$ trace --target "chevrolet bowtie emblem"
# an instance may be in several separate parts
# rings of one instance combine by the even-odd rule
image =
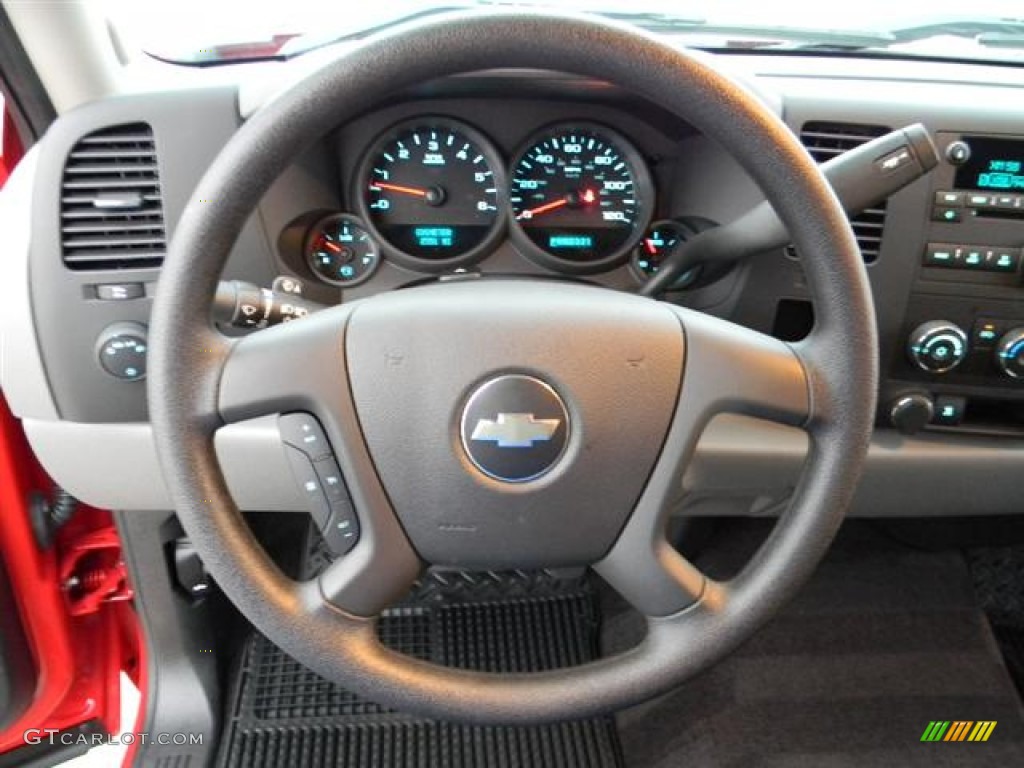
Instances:
[[[536,419],[532,413],[499,413],[496,420],[479,419],[473,431],[470,439],[476,441],[487,441],[496,443],[499,448],[532,448],[535,442],[548,442],[561,423],[560,419]]]

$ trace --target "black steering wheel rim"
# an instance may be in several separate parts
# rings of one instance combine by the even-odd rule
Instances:
[[[668,690],[726,654],[766,621],[806,578],[830,543],[856,486],[871,433],[877,385],[877,341],[867,277],[846,218],[816,166],[783,123],[747,91],[699,58],[633,29],[593,19],[559,14],[471,13],[410,26],[367,42],[305,79],[260,110],[229,141],[197,187],[175,231],[154,304],[150,337],[149,402],[155,437],[167,485],[186,530],[221,588],[258,629],[317,672],[387,705],[466,722],[525,723],[576,718],[617,709]],[[648,606],[648,635],[641,645],[622,655],[578,667],[531,675],[501,676],[441,668],[392,653],[377,641],[372,611],[339,610],[323,584],[287,580],[261,549],[231,500],[213,448],[213,434],[225,421],[224,388],[234,380],[224,372],[242,348],[213,330],[206,314],[230,248],[261,196],[301,150],[384,95],[432,78],[501,67],[560,71],[614,82],[666,107],[724,145],[767,194],[799,247],[817,312],[812,337],[787,350],[798,362],[807,391],[799,422],[811,436],[805,473],[775,531],[741,573],[726,585],[702,580],[692,606],[671,614],[637,588],[626,596]],[[662,561],[666,572],[686,581],[682,562],[636,522],[665,510],[644,510],[642,501],[619,538],[635,537],[637,546],[617,548],[596,569],[614,579],[632,566],[623,554],[645,552]],[[317,315],[299,323],[329,335],[347,322],[346,309],[320,322]],[[688,336],[721,336],[721,328],[680,312]],[[358,433],[357,415],[339,394],[341,421]],[[396,570],[417,568],[406,552],[393,560]],[[257,356],[263,341],[247,345],[246,359]],[[360,567],[358,551],[345,567],[352,572]],[[780,358],[765,347],[769,369]],[[771,387],[770,370],[755,381]],[[369,603],[380,604],[393,595],[375,595]],[[274,341],[274,329],[253,335]],[[697,431],[704,413],[686,428]],[[664,476],[677,481],[677,467]]]

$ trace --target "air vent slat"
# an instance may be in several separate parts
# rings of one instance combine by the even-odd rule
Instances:
[[[108,190],[135,189],[144,189],[152,187],[158,183],[158,179],[140,179],[136,178],[126,179],[80,179],[70,180],[66,178],[63,186],[65,190],[93,190],[97,189]]]
[[[119,236],[97,237],[92,236],[75,238],[73,242],[67,243],[66,247],[70,249],[88,248],[93,249],[102,248],[131,250],[135,247],[149,247],[164,244],[164,239],[162,235],[157,237],[143,237],[131,235]]]
[[[131,174],[136,178],[143,178],[151,181],[154,177],[152,161],[144,165],[140,164],[92,164],[76,166],[68,166],[64,169],[66,174],[74,176],[95,176],[99,179],[110,179],[117,180],[121,178],[123,174]]]
[[[129,126],[116,126],[85,136],[78,141],[78,145],[92,145],[101,144],[105,145],[122,144],[152,144],[153,137],[151,128],[147,124],[140,123]]]
[[[134,251],[130,253],[107,250],[92,252],[79,252],[65,256],[65,262],[71,269],[116,269],[158,267],[162,262],[164,257],[164,251]]]
[[[100,148],[78,149],[72,151],[69,156],[72,160],[95,161],[102,160],[155,159],[155,152],[149,149],[133,149],[125,147],[104,147]]]
[[[888,127],[815,121],[806,123],[800,133],[800,139],[812,157],[819,163],[829,160],[890,131]],[[850,222],[865,262],[872,263],[877,260],[884,230],[887,205],[883,203],[851,217]]]
[[[166,249],[166,235],[155,143],[152,129],[147,124],[137,123],[104,129],[81,138],[71,150],[65,163],[61,195],[61,229],[64,263],[69,269],[84,270],[156,267],[162,263]]]
[[[98,195],[68,195],[62,196],[61,201],[62,205],[67,206],[86,206],[88,207],[80,210],[87,210],[96,209],[94,203]],[[140,197],[144,203],[151,203],[156,204],[152,207],[159,209],[162,207],[162,198],[159,193],[147,192],[143,192]]]
[[[147,231],[159,231],[161,241],[163,237],[162,223],[146,222],[131,222],[123,220],[86,224],[72,224],[62,226],[61,231],[66,235]]]
[[[856,134],[852,133],[848,134],[826,132],[809,130],[805,128],[801,133],[802,137],[813,142],[845,142],[851,147],[864,143],[866,138],[874,138],[875,134],[871,133],[865,134]]]

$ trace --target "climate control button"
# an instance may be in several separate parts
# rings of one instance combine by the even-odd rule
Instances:
[[[911,361],[922,370],[932,373],[945,373],[957,367],[966,357],[968,349],[968,341],[965,332],[953,322],[937,320],[925,323],[917,327],[910,336],[907,347],[907,352]]]
[[[1024,327],[1015,327],[1004,334],[1000,340],[995,351],[997,366],[1007,375],[1016,379],[1024,379]]]

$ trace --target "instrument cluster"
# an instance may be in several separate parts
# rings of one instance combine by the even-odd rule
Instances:
[[[442,116],[421,116],[395,124],[371,142],[356,170],[351,197],[353,212],[332,214],[316,222],[306,234],[304,253],[307,265],[320,280],[341,287],[352,287],[369,279],[384,259],[415,272],[438,273],[474,266],[509,239],[521,254],[543,268],[567,274],[591,274],[611,270],[630,261],[638,281],[651,276],[666,248],[685,235],[669,222],[650,227],[655,207],[655,188],[645,160],[628,139],[604,125],[591,122],[563,122],[544,127],[524,141],[507,166],[492,140],[465,122]]]

